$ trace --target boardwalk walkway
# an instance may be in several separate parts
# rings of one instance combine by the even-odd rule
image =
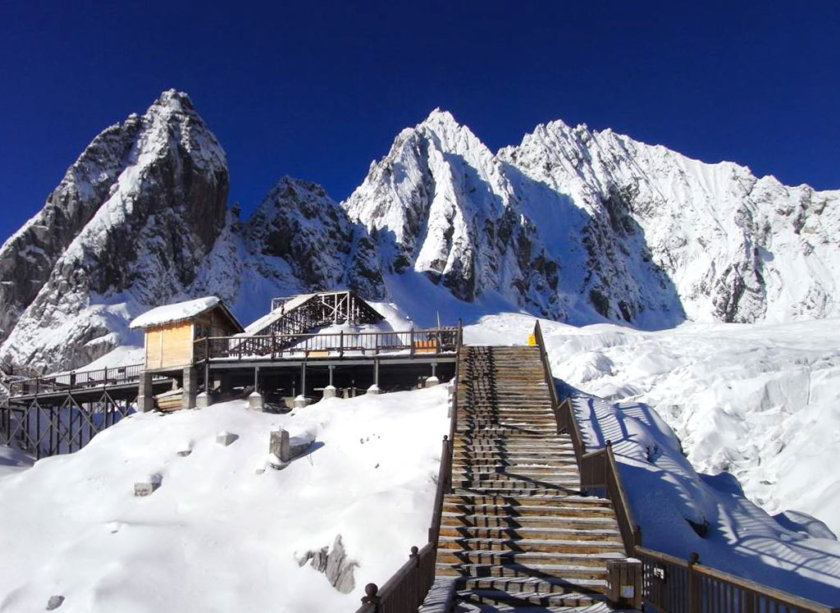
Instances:
[[[626,557],[612,505],[607,499],[580,495],[580,478],[570,438],[556,434],[556,424],[538,347],[466,347],[460,352],[457,427],[453,448],[452,493],[444,498],[437,558],[437,576],[456,576],[456,611],[551,610],[606,610],[607,560]]]

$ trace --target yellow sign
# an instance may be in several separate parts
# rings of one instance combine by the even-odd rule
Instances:
[[[536,346],[537,344],[536,337],[533,333],[529,335],[528,340],[528,346]]]

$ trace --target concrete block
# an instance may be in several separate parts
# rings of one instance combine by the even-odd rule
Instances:
[[[281,470],[288,466],[290,462],[281,460],[279,457],[273,454],[269,454],[266,461],[266,465],[275,470]]]
[[[335,386],[329,385],[324,388],[323,393],[323,399],[334,398],[337,394],[337,390]]]
[[[147,478],[134,484],[134,495],[138,497],[144,497],[150,495],[160,487],[162,480],[161,475],[152,475]]]
[[[372,394],[376,395],[381,393],[381,391],[378,385],[374,384],[367,389],[367,394]]]
[[[216,443],[224,447],[228,446],[238,439],[238,435],[228,432],[224,431],[217,434],[216,439]]]
[[[202,392],[196,396],[196,408],[201,409],[206,408],[212,404],[212,399],[210,395],[206,392]]]
[[[275,456],[281,461],[288,461],[290,449],[290,437],[288,432],[281,428],[276,431],[272,431],[270,434],[269,453]]]
[[[431,376],[426,379],[424,384],[426,388],[437,386],[440,382],[437,376]]]
[[[265,409],[264,396],[255,391],[248,396],[248,403],[251,410],[259,411],[263,411]]]
[[[296,408],[300,408],[308,406],[311,403],[311,399],[306,397],[302,395],[298,395],[294,401],[294,405]]]

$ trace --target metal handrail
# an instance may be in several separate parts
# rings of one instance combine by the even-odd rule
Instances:
[[[8,385],[11,397],[27,395],[80,390],[104,386],[117,385],[138,381],[144,366],[142,363],[116,367],[106,367],[102,369],[73,371],[10,381]]]
[[[243,335],[204,337],[195,340],[194,360],[199,361],[208,359],[240,359],[257,356],[261,357],[268,356],[272,359],[297,356],[301,354],[305,357],[336,357],[329,355],[312,355],[324,352],[337,352],[341,358],[344,352],[360,351],[365,354],[380,355],[397,351],[408,351],[412,357],[421,354],[455,353],[460,345],[462,332],[460,327],[441,327],[421,330],[360,332],[344,332],[273,335]]]

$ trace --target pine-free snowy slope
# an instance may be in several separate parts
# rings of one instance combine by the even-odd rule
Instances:
[[[325,401],[285,416],[256,413],[235,402],[165,416],[157,413],[134,415],[100,434],[79,453],[40,460],[33,468],[0,478],[0,501],[5,529],[0,534],[0,612],[44,610],[50,595],[65,595],[62,612],[266,611],[313,612],[354,610],[367,582],[383,583],[407,558],[410,547],[427,541],[443,434],[448,431],[446,386],[432,389]],[[355,591],[341,595],[315,569],[297,566],[296,556],[331,545],[339,533],[349,557],[358,562]],[[281,471],[254,472],[267,460],[269,432],[279,426],[316,436],[312,451]],[[134,483],[153,473],[162,475],[162,487],[145,499],[133,496]],[[230,447],[219,446],[214,440],[221,429],[239,435]],[[190,446],[191,455],[180,458],[176,452]]]

